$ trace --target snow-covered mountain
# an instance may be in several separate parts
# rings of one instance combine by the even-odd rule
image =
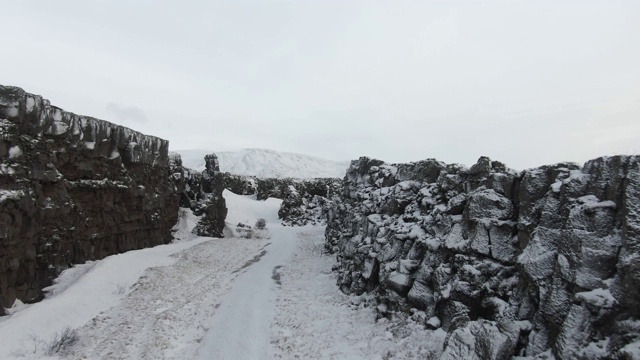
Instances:
[[[333,161],[307,155],[277,151],[266,149],[245,149],[238,151],[226,151],[198,150],[181,150],[175,151],[181,155],[184,166],[197,170],[205,170],[204,155],[214,153],[219,157],[220,171],[241,175],[250,175],[265,178],[273,177],[278,178],[288,177],[301,178],[335,177],[343,178],[349,165],[349,161]]]

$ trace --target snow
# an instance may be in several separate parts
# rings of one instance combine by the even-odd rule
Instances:
[[[604,339],[596,342],[592,342],[587,346],[583,348],[578,353],[584,358],[590,359],[605,358],[610,354],[607,350],[610,341],[609,337]]]
[[[439,358],[446,333],[440,329],[435,331],[427,330],[410,319],[404,320],[399,319],[391,320],[384,318],[375,321],[375,298],[366,296],[351,296],[343,294],[336,285],[336,274],[331,271],[332,266],[336,263],[335,258],[324,253],[324,227],[307,226],[298,230],[297,249],[289,262],[281,269],[282,283],[276,302],[276,312],[271,339],[273,354],[268,358],[285,359],[382,359],[386,358],[401,359],[422,359]]]
[[[270,198],[264,201],[257,201],[255,195],[237,195],[228,190],[224,190],[223,195],[227,203],[228,212],[226,222],[229,225],[234,226],[240,223],[253,226],[258,218],[265,218],[268,228],[271,224],[275,224],[280,222],[277,213],[282,202],[280,199]]]
[[[27,96],[26,101],[26,111],[27,113],[31,113],[33,110],[35,106],[35,99],[29,96]]]
[[[16,158],[22,155],[23,153],[21,149],[18,145],[11,147],[8,152],[9,156],[9,158]]]
[[[615,202],[608,200],[604,201],[600,201],[596,196],[592,195],[587,195],[579,198],[578,197],[578,201],[585,205],[587,209],[591,209],[592,210],[598,208],[611,208],[615,210],[616,206]]]
[[[12,190],[0,189],[0,204],[5,202],[7,200],[18,200],[22,197],[26,195],[25,194],[23,190]]]
[[[54,107],[53,112],[54,110],[53,117],[54,122],[58,122],[62,121],[62,110],[58,108],[55,108]]]
[[[76,266],[64,272],[48,290],[47,298],[38,304],[15,306],[10,316],[0,318],[1,359],[25,358],[118,359],[262,359],[319,358],[330,359],[437,358],[441,352],[446,333],[441,330],[427,330],[412,319],[376,320],[374,297],[343,295],[336,285],[336,274],[331,271],[336,259],[324,253],[324,227],[310,226],[299,228],[282,226],[276,217],[281,200],[256,201],[254,196],[239,196],[225,190],[229,226],[242,222],[252,226],[259,217],[266,220],[271,239],[251,239],[235,238],[213,239],[194,236],[191,231],[198,219],[187,209],[180,209],[180,219],[174,228],[174,243],[112,256],[104,259]],[[44,344],[66,327],[78,330],[78,343],[62,353],[49,357],[44,354]]]
[[[15,173],[15,169],[9,165],[8,165],[1,163],[0,164],[0,174],[2,174],[11,175]]]
[[[612,308],[617,302],[608,289],[603,289],[599,288],[589,291],[576,293],[574,297],[578,300],[581,300],[592,305],[603,308]]]
[[[60,121],[54,121],[51,127],[50,133],[54,135],[59,135],[63,134],[67,132],[69,128],[69,125],[64,122]]]
[[[279,268],[283,266],[293,253],[296,242],[295,228],[286,228],[273,223],[269,228],[272,237],[270,245],[266,247],[266,253],[242,275],[237,280],[233,288],[223,299],[220,307],[213,317],[212,321],[206,325],[209,329],[204,338],[198,352],[198,359],[267,359],[269,352],[270,330],[275,314],[276,289],[278,285],[273,278]]]
[[[78,282],[71,284],[63,279],[59,286],[68,287],[64,291],[13,315],[0,323],[0,335],[5,343],[14,345],[0,347],[0,358],[6,359],[22,349],[29,346],[32,334],[37,334],[38,338],[47,340],[53,338],[56,333],[61,331],[66,327],[77,328],[87,323],[101,313],[117,305],[146,270],[151,267],[171,265],[176,260],[169,256],[206,240],[201,239],[193,242],[167,245],[111,256],[101,261],[78,279],[71,277],[66,277]],[[32,354],[38,357],[42,354]]]
[[[635,360],[640,359],[640,340],[631,343],[623,347],[620,351],[620,355],[626,355],[628,359],[632,359]]]
[[[200,171],[205,169],[204,155],[215,153],[218,157],[221,171],[239,175],[248,175],[263,178],[281,178],[285,177],[304,178],[315,178],[326,177],[343,178],[349,165],[349,161],[333,161],[306,155],[263,149],[246,149],[238,151],[225,151],[221,152],[209,150],[181,150],[175,151],[180,154],[185,167]]]
[[[18,116],[19,114],[19,109],[16,107],[9,107],[5,109],[5,115],[9,118],[14,118]]]

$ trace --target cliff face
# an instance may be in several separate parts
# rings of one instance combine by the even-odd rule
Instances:
[[[170,181],[168,154],[168,141],[145,135],[105,121],[73,114],[52,106],[40,96],[29,94],[18,88],[0,86],[0,309],[11,306],[16,298],[25,301],[36,301],[41,298],[42,290],[59,272],[72,264],[105,257],[112,254],[169,242],[171,238],[170,228],[176,223],[180,198],[174,183]]]
[[[617,156],[589,161],[582,168],[575,164],[559,164],[518,172],[507,169],[503,164],[483,158],[469,169],[432,160],[409,164],[389,165],[377,160],[362,158],[352,162],[340,193],[333,197],[326,230],[327,248],[338,255],[338,285],[346,293],[374,292],[378,299],[380,316],[411,313],[430,328],[440,327],[448,333],[443,359],[505,359],[515,355],[534,356],[550,351],[558,358],[606,358],[626,356],[640,336],[640,209],[640,156]]]

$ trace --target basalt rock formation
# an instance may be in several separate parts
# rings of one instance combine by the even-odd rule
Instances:
[[[13,304],[16,298],[26,302],[37,301],[42,297],[42,288],[48,286],[60,271],[74,264],[97,259],[113,254],[169,242],[171,238],[170,228],[176,223],[180,196],[170,178],[167,141],[100,120],[63,111],[39,96],[29,94],[19,88],[0,86],[0,310]]]
[[[226,189],[238,195],[256,195],[257,200],[265,200],[270,197],[284,200],[278,214],[284,225],[300,226],[308,224],[320,225],[326,223],[326,212],[329,206],[329,196],[340,189],[342,183],[342,179],[332,178],[300,179],[294,178],[263,178],[226,173],[220,173],[216,169],[215,174],[216,184],[222,184],[222,189]],[[194,198],[193,194],[188,197]]]
[[[332,178],[300,179],[292,178],[262,178],[224,173],[221,176],[225,188],[237,194],[244,195],[256,195],[258,200],[265,200],[270,197],[283,200],[278,215],[284,225],[295,226],[301,226],[309,224],[322,225],[326,223],[326,215],[330,202],[329,198],[341,188],[342,179]]]
[[[217,157],[214,153],[205,156],[206,168],[203,172],[199,172],[183,167],[180,155],[173,152],[170,156],[170,170],[172,174],[172,180],[176,185],[177,192],[180,194],[180,206],[190,208],[196,216],[200,216],[200,220],[192,232],[199,236],[222,237],[227,213],[226,202],[223,196],[224,186],[223,178],[225,174],[220,173]]]
[[[331,198],[326,234],[327,249],[337,255],[338,284],[344,292],[358,294],[369,292],[377,296],[379,316],[411,313],[428,327],[441,328],[448,333],[442,359],[508,359],[514,356],[567,359],[636,358],[640,344],[640,182],[640,156],[616,156],[593,159],[582,166],[569,162],[517,172],[509,169],[503,164],[483,157],[471,168],[429,160],[414,163],[392,165],[365,157],[352,162],[340,192]]]
[[[327,212],[331,205],[330,198],[341,189],[342,180],[331,178],[320,178],[295,182],[285,188],[283,201],[279,210],[278,214],[284,225],[297,226],[301,226],[309,224],[314,225],[324,225],[326,222]]]

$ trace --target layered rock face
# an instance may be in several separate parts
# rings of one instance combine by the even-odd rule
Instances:
[[[42,291],[60,271],[71,265],[125,251],[165,243],[171,240],[170,228],[177,222],[179,196],[169,178],[168,141],[140,133],[108,122],[63,111],[42,98],[25,92],[20,88],[0,86],[0,309],[11,306],[16,298],[26,302],[40,300]]]
[[[483,157],[471,169],[430,160],[409,164],[389,165],[377,160],[362,158],[352,162],[340,193],[332,198],[326,232],[327,248],[338,256],[338,284],[345,293],[373,292],[379,300],[378,312],[382,316],[411,313],[432,328],[440,327],[449,334],[442,357],[446,359],[506,359],[515,356],[554,356],[561,359],[631,358],[634,350],[640,348],[640,229],[640,156],[617,156],[594,159],[581,167],[570,162],[518,172],[509,170],[502,164]]]

